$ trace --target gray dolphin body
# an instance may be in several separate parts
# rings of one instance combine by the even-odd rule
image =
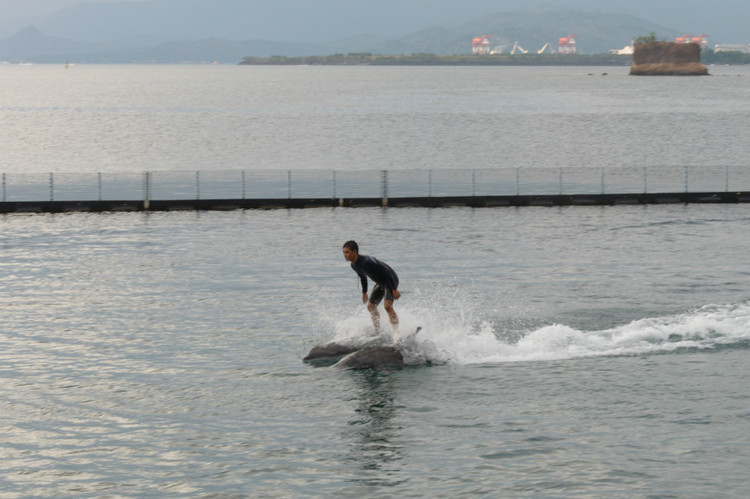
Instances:
[[[335,368],[346,369],[355,369],[404,367],[404,357],[401,349],[411,341],[421,330],[421,326],[396,345],[383,343],[388,340],[382,336],[360,346],[347,345],[331,342],[313,347],[303,361],[310,364],[319,366],[324,365],[329,366],[333,364]]]
[[[349,345],[344,345],[333,342],[316,346],[311,349],[307,356],[303,358],[303,362],[323,362],[329,360],[337,360],[348,354],[356,351],[362,348]]]
[[[397,347],[388,345],[389,346],[377,346],[367,347],[346,355],[333,366],[339,369],[359,369],[391,367],[404,367],[404,361],[403,355]]]

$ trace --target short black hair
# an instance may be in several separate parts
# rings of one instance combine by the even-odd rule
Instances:
[[[347,248],[358,253],[359,247],[358,249],[358,245],[354,240],[350,240],[346,242],[345,242],[343,246],[345,248]]]

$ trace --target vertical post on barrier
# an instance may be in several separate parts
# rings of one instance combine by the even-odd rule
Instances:
[[[98,171],[97,176],[97,183],[98,197],[98,201],[102,201],[102,173]]]
[[[730,168],[726,165],[724,166],[725,186],[725,192],[728,192],[729,190],[729,177],[728,168]],[[3,180],[3,184],[4,186],[4,182]]]
[[[246,197],[246,183],[245,170],[241,171],[242,194],[242,196],[243,201]]]
[[[519,196],[520,194],[520,167],[517,167],[516,170],[516,190],[516,196]]]
[[[382,206],[388,206],[388,170],[382,170]]]
[[[196,200],[200,200],[200,172],[196,171],[195,179],[196,195]]]
[[[332,199],[336,199],[336,170],[333,170],[332,173]]]
[[[292,199],[292,174],[291,170],[287,170],[287,181],[288,199]]]
[[[150,210],[151,184],[151,174],[147,170],[144,174],[144,184],[143,188],[144,206],[144,210]]]
[[[49,189],[50,195],[49,199],[50,201],[54,201],[54,181],[53,174],[54,173],[50,172],[49,177]]]

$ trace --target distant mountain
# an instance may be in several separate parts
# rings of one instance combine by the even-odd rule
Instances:
[[[7,38],[31,24],[47,35],[70,40],[87,41],[120,48],[154,46],[159,43],[180,40],[265,40],[297,44],[322,44],[363,35],[370,35],[381,40],[405,37],[429,28],[441,27],[451,29],[484,18],[488,21],[492,12],[520,12],[551,5],[562,14],[568,11],[613,13],[643,18],[655,23],[676,28],[680,33],[709,33],[712,43],[747,43],[750,39],[750,3],[746,0],[682,0],[678,2],[646,0],[475,0],[468,2],[453,0],[156,0],[94,2],[79,0],[79,3],[51,14],[22,19],[0,17],[0,39]],[[555,32],[565,30],[563,26],[551,25]],[[16,0],[12,3],[32,3]]]
[[[141,40],[130,43],[115,42],[105,43],[96,43],[79,41],[62,37],[50,36],[42,32],[34,26],[27,26],[17,33],[4,40],[0,40],[0,61],[19,62],[37,62],[42,63],[71,61],[88,62],[119,62],[117,61],[108,61],[109,55],[149,44],[149,42]]]
[[[82,42],[46,35],[33,26],[29,26],[5,40],[0,40],[0,61],[17,62],[50,63],[72,62],[85,63],[237,63],[248,55],[267,57],[275,55],[298,56],[369,50],[375,41],[372,37],[353,37],[349,39],[327,44],[313,44],[282,42],[261,40],[233,41],[217,38],[189,41],[175,41],[163,42],[152,45],[131,46],[114,43],[107,44]]]
[[[46,36],[33,26],[29,26],[5,40],[0,41],[0,59],[8,61],[33,61],[47,57],[57,60],[71,54],[88,53],[96,50],[97,45],[55,37]]]
[[[403,35],[428,26],[469,20],[477,14],[497,9],[497,0],[476,0],[469,9],[452,0],[453,6],[449,7],[436,5],[440,0],[208,0],[149,0],[136,2],[91,3],[83,2],[53,14],[18,20],[0,20],[0,37],[5,37],[30,24],[51,35],[72,39],[106,42],[144,37],[154,37],[161,41],[209,39],[218,37],[230,40],[275,40],[293,43],[326,43],[364,34],[374,34],[380,38]]]
[[[259,57],[268,57],[276,55],[299,56],[337,53],[347,47],[369,47],[370,43],[360,39],[329,44],[313,44],[278,42],[262,40],[234,41],[215,38],[201,40],[164,42],[151,47],[133,48],[93,54],[82,54],[76,61],[91,63],[208,63],[216,62],[232,64],[240,62],[246,55],[253,54]]]
[[[476,36],[487,35],[491,37],[493,47],[504,47],[507,51],[516,41],[527,50],[536,51],[548,42],[556,49],[558,37],[576,34],[579,54],[606,53],[609,49],[620,48],[629,43],[632,38],[654,32],[660,37],[671,37],[681,33],[636,17],[625,15],[579,12],[556,9],[539,9],[522,12],[508,12],[485,16],[453,27],[437,27],[421,30],[409,35],[383,39],[372,36],[355,36],[329,43],[309,43],[284,39],[277,40],[251,39],[243,41],[233,41],[215,37],[193,40],[153,42],[142,33],[128,41],[92,43],[45,35],[35,27],[29,26],[0,43],[0,60],[35,62],[129,63],[140,62],[169,63],[194,62],[207,62],[238,63],[244,56],[266,57],[274,55],[300,56],[355,52],[368,52],[382,54],[431,53],[442,55],[453,54],[465,54],[471,52],[471,39]]]
[[[403,37],[392,39],[376,44],[370,52],[377,53],[416,53],[457,54],[466,53],[471,50],[470,40],[475,36],[489,35],[493,47],[504,48],[508,52],[516,41],[527,50],[537,51],[549,42],[556,50],[558,38],[570,35],[576,35],[578,52],[585,54],[607,53],[610,49],[621,48],[631,42],[633,38],[654,32],[660,37],[671,38],[680,34],[676,30],[657,25],[641,18],[626,15],[586,12],[547,8],[520,12],[497,13],[474,20],[454,28],[431,28]]]

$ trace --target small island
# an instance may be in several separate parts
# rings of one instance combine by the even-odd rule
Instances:
[[[701,63],[701,47],[694,43],[680,43],[657,41],[650,41],[646,43],[635,43],[630,75],[666,75],[691,76],[708,75],[708,68]]]

